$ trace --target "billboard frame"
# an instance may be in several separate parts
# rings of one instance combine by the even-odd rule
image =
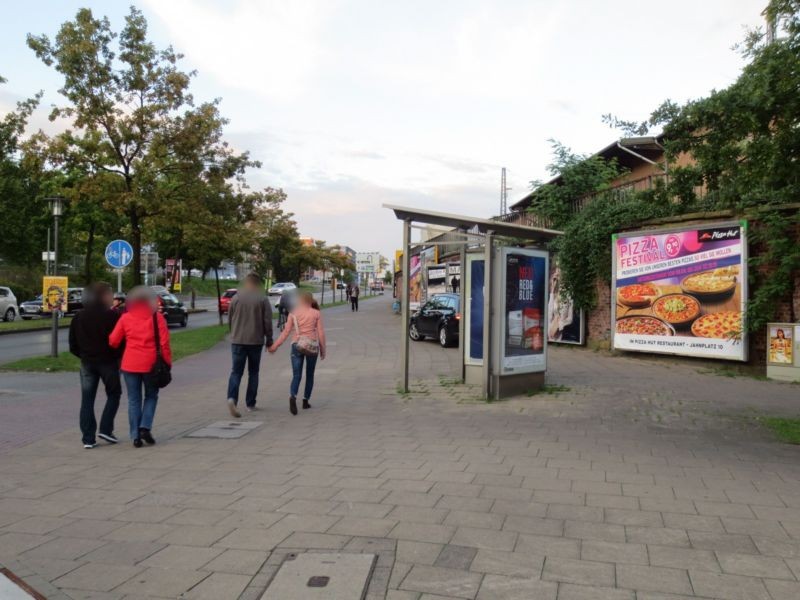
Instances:
[[[614,350],[644,354],[657,354],[701,359],[720,360],[735,362],[747,362],[749,353],[749,342],[750,336],[747,330],[746,307],[749,295],[748,283],[749,273],[749,254],[748,223],[746,219],[718,221],[673,227],[666,226],[659,228],[618,232],[611,235],[612,254],[611,287],[610,333],[611,348]],[[617,268],[617,246],[616,242],[619,237],[631,237],[653,235],[662,235],[670,233],[681,233],[701,229],[740,227],[741,253],[740,263],[744,272],[740,274],[741,295],[740,299],[741,309],[742,337],[741,342],[742,348],[741,357],[736,358],[710,355],[692,356],[681,352],[669,351],[655,351],[631,348],[616,348],[616,330]]]

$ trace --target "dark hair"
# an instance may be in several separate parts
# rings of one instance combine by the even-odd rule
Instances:
[[[786,339],[784,330],[779,328],[776,332],[776,338],[781,338]]]
[[[261,276],[254,272],[252,272],[245,276],[245,281],[249,283],[254,285],[259,286],[263,285],[263,280]]]
[[[98,281],[90,284],[86,289],[87,299],[90,301],[99,301],[104,295],[112,292],[112,287],[108,282]]]

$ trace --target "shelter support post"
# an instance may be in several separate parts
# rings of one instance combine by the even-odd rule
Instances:
[[[461,317],[459,321],[459,348],[462,356],[461,363],[461,380],[463,384],[466,380],[466,362],[467,358],[466,354],[465,321],[465,315],[469,309],[466,305],[466,293],[465,289],[466,275],[466,265],[467,245],[466,242],[461,244],[460,248],[459,257],[460,266],[458,279],[459,283],[459,305],[461,313]]]
[[[403,393],[409,393],[409,340],[408,329],[410,309],[409,305],[410,301],[410,246],[411,222],[408,218],[403,221],[403,243],[402,266],[401,318],[402,328],[401,336],[402,342],[402,353],[401,357],[402,373],[402,387]]]
[[[483,354],[482,393],[485,398],[489,398],[492,392],[491,382],[492,378],[492,364],[493,358],[492,337],[493,291],[493,264],[492,266],[494,231],[487,231],[485,235],[484,260],[483,319]]]

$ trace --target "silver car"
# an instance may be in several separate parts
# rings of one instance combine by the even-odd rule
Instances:
[[[16,298],[11,289],[7,287],[0,287],[0,318],[7,322],[13,321],[19,313],[19,309]]]

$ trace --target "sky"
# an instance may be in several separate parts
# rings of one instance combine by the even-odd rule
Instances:
[[[170,44],[185,55],[183,69],[198,71],[191,87],[198,101],[221,97],[221,112],[230,119],[225,136],[237,149],[248,150],[264,166],[247,174],[250,188],[281,187],[288,193],[287,209],[295,214],[301,234],[362,251],[378,251],[390,258],[401,243],[401,225],[381,204],[390,203],[488,218],[498,213],[501,167],[507,167],[510,204],[526,195],[531,181],[547,179],[553,138],[581,153],[592,153],[621,136],[600,120],[608,112],[627,119],[643,119],[666,98],[681,102],[703,96],[734,81],[744,63],[732,46],[743,39],[746,28],[761,25],[765,0],[674,0],[666,4],[626,0],[255,0],[141,0],[136,3],[149,21],[151,38],[160,48]],[[43,104],[30,126],[53,130],[46,117],[47,106],[60,103],[58,73],[38,61],[25,44],[26,33],[53,35],[83,5],[109,17],[118,30],[131,2],[54,0],[24,2],[7,0],[0,27],[0,73],[9,82],[0,88],[0,112],[43,89]]]

